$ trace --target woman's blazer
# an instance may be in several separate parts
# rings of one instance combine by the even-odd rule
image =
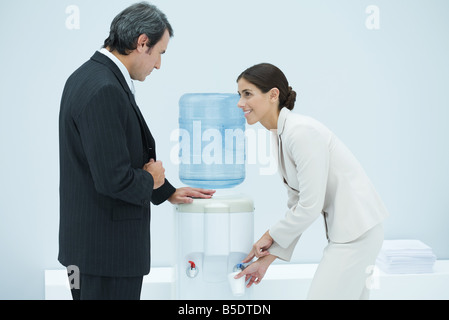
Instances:
[[[345,145],[327,128],[319,122],[309,117],[292,112],[284,107],[279,114],[278,127],[275,139],[278,147],[278,160],[279,172],[288,191],[288,210],[283,218],[270,228],[269,232],[274,241],[269,251],[280,258],[289,261],[295,246],[301,234],[322,214],[324,215],[327,236],[330,242],[345,243],[356,239],[373,227],[381,222],[388,216],[388,212],[370,180],[358,161]]]

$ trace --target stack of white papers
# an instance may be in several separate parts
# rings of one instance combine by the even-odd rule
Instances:
[[[384,240],[382,248],[376,262],[377,266],[383,271],[387,273],[401,274],[418,273],[432,273],[434,264],[436,257],[430,247],[418,240]]]

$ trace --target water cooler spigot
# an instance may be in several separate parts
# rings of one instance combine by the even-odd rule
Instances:
[[[193,261],[189,261],[187,262],[191,265],[187,267],[186,273],[189,278],[195,278],[198,274],[199,270],[198,269]]]
[[[233,269],[233,272],[240,272],[244,270],[245,268],[245,267],[242,263],[238,263],[240,264],[235,265]]]

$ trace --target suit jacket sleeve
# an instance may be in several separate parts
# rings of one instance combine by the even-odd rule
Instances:
[[[151,200],[154,205],[158,205],[162,203],[168,199],[176,190],[176,188],[172,186],[168,180],[166,178],[164,185],[157,189],[153,191]]]
[[[75,119],[76,124],[80,134],[84,151],[97,192],[115,199],[119,199],[128,203],[149,207],[152,196],[154,181],[152,175],[140,168],[132,168],[126,137],[126,122],[129,114],[123,106],[129,104],[125,96],[113,85],[101,87]]]
[[[312,128],[300,126],[295,126],[283,135],[283,147],[288,148],[288,154],[294,161],[296,168],[296,172],[289,172],[286,174],[293,174],[299,183],[299,200],[293,204],[290,198],[291,206],[282,219],[269,229],[269,233],[275,242],[269,252],[285,260],[289,260],[300,236],[316,219],[321,213],[323,208],[327,184],[329,165],[329,156],[328,143],[322,135]]]

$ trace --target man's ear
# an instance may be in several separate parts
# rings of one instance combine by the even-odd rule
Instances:
[[[140,53],[141,52],[148,52],[149,47],[146,45],[150,43],[150,40],[146,34],[142,34],[138,37],[137,42],[137,46],[136,50]]]

